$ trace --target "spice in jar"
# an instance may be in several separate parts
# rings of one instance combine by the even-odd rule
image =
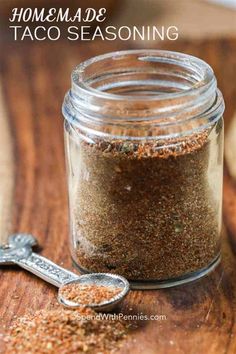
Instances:
[[[80,162],[92,178],[78,184],[76,193],[77,199],[74,204],[75,230],[77,237],[77,258],[81,267],[94,272],[114,272],[125,276],[131,279],[165,279],[177,277],[184,273],[189,273],[205,267],[218,255],[219,247],[218,221],[215,216],[216,212],[213,201],[209,202],[211,191],[208,180],[206,177],[211,144],[208,139],[209,132],[205,131],[200,134],[190,136],[182,140],[169,142],[170,148],[161,143],[161,149],[155,141],[145,144],[117,141],[103,141],[93,145],[83,142],[80,146]],[[86,242],[82,236],[86,234]]]

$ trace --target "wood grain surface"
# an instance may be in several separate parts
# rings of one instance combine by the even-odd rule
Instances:
[[[110,43],[97,42],[81,45],[66,42],[54,43],[6,43],[0,47],[0,99],[1,103],[0,118],[0,216],[1,242],[8,233],[21,231],[35,234],[42,248],[41,254],[66,267],[72,269],[68,246],[67,192],[65,172],[63,138],[63,121],[61,115],[61,106],[64,95],[70,84],[70,73],[73,67],[82,60],[97,54],[124,48],[119,42],[115,46]],[[207,353],[211,354],[236,353],[236,182],[232,168],[226,166],[224,185],[224,216],[223,259],[221,265],[207,277],[189,284],[170,289],[155,291],[132,291],[118,311],[129,314],[164,315],[165,319],[140,321],[137,329],[131,333],[120,353],[167,354],[171,353],[198,354]],[[56,289],[22,270],[12,267],[2,267],[0,271],[0,332],[4,332],[15,317],[46,307],[55,302]],[[197,42],[180,42],[162,45],[162,47],[182,51],[196,55],[208,61],[214,69],[226,102],[226,137],[236,111],[236,39],[223,39]],[[227,150],[230,156],[235,156],[234,150],[236,145],[228,143]],[[230,157],[226,160],[231,164],[236,164],[235,158]],[[0,348],[4,354],[3,342]]]

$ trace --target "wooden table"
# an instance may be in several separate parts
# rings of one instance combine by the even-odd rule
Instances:
[[[36,235],[42,247],[41,253],[56,262],[72,269],[68,246],[67,194],[64,162],[63,131],[61,108],[63,97],[70,84],[70,74],[72,67],[82,60],[97,54],[117,49],[122,49],[121,43],[114,44],[97,42],[83,45],[65,42],[55,43],[14,43],[6,41],[1,47],[0,106],[0,227],[2,241],[9,232],[27,232]],[[225,227],[223,245],[223,260],[221,265],[209,276],[193,283],[170,289],[155,291],[132,291],[120,310],[127,314],[131,313],[163,315],[167,318],[157,321],[143,321],[141,326],[134,331],[125,344],[122,353],[154,353],[219,354],[236,352],[236,184],[233,178],[232,165],[225,169],[224,198],[224,217]],[[0,324],[1,332],[8,327],[14,317],[49,306],[55,299],[56,289],[33,276],[17,268],[6,267],[0,271]],[[226,131],[232,121],[233,115],[236,110],[236,40],[222,40],[213,41],[168,43],[162,47],[184,51],[201,57],[206,60],[213,66],[226,101]],[[229,158],[226,160],[232,163],[233,144],[228,146]]]

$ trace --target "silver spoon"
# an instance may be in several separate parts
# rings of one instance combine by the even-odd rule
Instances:
[[[106,273],[94,273],[82,275],[78,275],[59,266],[46,258],[39,255],[33,252],[32,248],[37,245],[36,239],[31,235],[18,233],[8,237],[8,242],[6,245],[0,246],[0,265],[5,265],[16,264],[59,288],[58,293],[58,301],[65,306],[74,308],[82,305],[69,300],[62,296],[62,291],[65,286],[72,283],[76,283],[86,285],[94,285],[111,286],[121,290],[120,292],[108,300],[100,303],[86,304],[86,306],[90,307],[97,311],[109,311],[122,301],[129,292],[129,282],[123,277],[118,275]]]

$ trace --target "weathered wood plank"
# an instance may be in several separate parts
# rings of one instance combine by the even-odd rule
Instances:
[[[5,194],[6,182],[1,176],[14,170],[11,188],[13,211],[9,210],[5,213],[11,220],[11,231],[31,232],[37,236],[43,249],[42,254],[67,267],[72,269],[68,247],[67,194],[64,163],[63,130],[61,115],[61,105],[64,94],[69,85],[69,78],[72,67],[85,58],[111,50],[110,43],[94,43],[90,46],[61,43],[7,45],[1,53],[1,66],[0,73],[5,113],[1,115],[1,129],[8,116],[10,131],[6,142],[0,135],[0,161],[3,146],[8,146],[7,156],[10,162],[0,166],[5,172],[0,171],[0,185]],[[210,276],[193,283],[176,288],[158,291],[131,292],[120,310],[126,314],[165,315],[167,320],[153,321],[142,321],[127,341],[121,353],[187,353],[194,354],[207,353],[211,354],[236,353],[236,323],[235,319],[236,309],[236,266],[234,240],[236,240],[236,187],[230,175],[226,173],[224,192],[224,216],[226,228],[223,245],[223,262]],[[9,325],[13,317],[48,306],[55,301],[56,289],[40,280],[18,269],[7,267],[0,271],[0,330]],[[222,40],[210,42],[178,43],[168,48],[184,51],[200,56],[209,62],[214,68],[226,101],[226,127],[230,125],[230,120],[236,108],[235,92],[236,84],[235,76],[236,40]]]
[[[2,88],[0,85],[0,139],[1,143],[0,154],[0,243],[4,243],[11,229],[11,219],[13,198],[14,184],[14,180],[15,170],[14,172],[13,140],[11,134],[8,118],[2,92]]]

